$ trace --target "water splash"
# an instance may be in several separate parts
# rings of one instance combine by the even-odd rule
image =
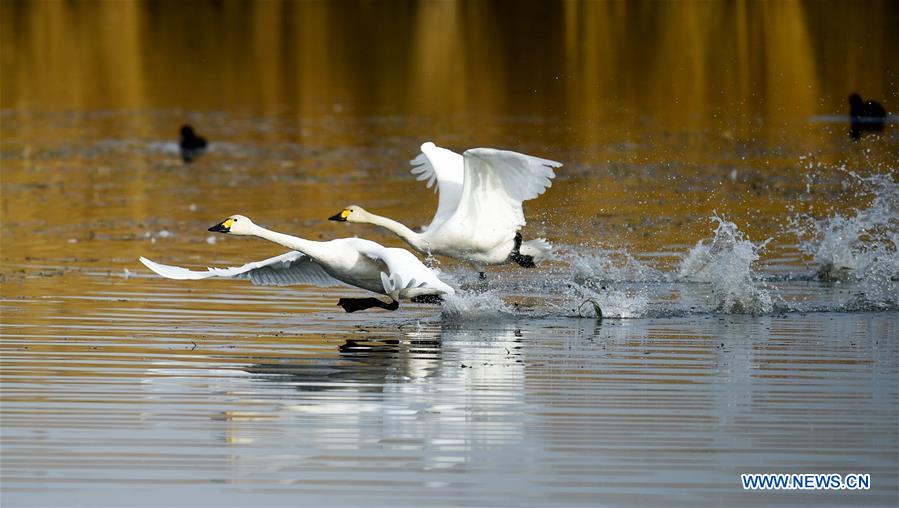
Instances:
[[[713,288],[710,296],[712,305],[716,312],[758,314],[770,313],[773,309],[772,297],[766,289],[758,287],[753,279],[752,265],[759,259],[759,253],[766,245],[767,241],[757,244],[751,242],[735,224],[717,216],[713,216],[712,220],[718,223],[713,238],[708,242],[701,240],[688,252],[681,262],[678,272],[678,279],[688,282],[700,282],[709,284]]]
[[[597,317],[593,305],[584,303],[591,301],[598,305],[602,311],[602,316],[606,318],[637,318],[645,316],[649,303],[649,299],[645,292],[639,289],[628,290],[608,289],[597,290],[586,285],[572,284],[573,295],[566,300],[567,306],[574,307],[572,317]]]
[[[899,292],[895,286],[899,278],[899,245],[899,185],[889,173],[864,177],[850,171],[845,171],[855,184],[855,192],[863,196],[871,196],[870,206],[846,215],[839,213],[819,219],[806,215],[798,215],[792,219],[791,226],[798,238],[800,250],[811,257],[817,268],[817,277],[823,281],[837,283],[851,282],[858,284],[860,292],[858,299],[875,307],[887,308],[899,305]]]
[[[575,250],[564,251],[560,254],[560,258],[568,262],[573,280],[580,284],[611,282],[662,282],[669,279],[664,273],[640,261],[624,249],[593,249],[587,253]]]
[[[444,319],[471,320],[523,317],[534,318],[592,317],[595,309],[585,301],[597,302],[606,318],[633,318],[717,314],[767,314],[775,312],[843,312],[876,311],[899,308],[899,187],[893,173],[863,178],[842,168],[842,192],[855,192],[852,198],[866,198],[868,204],[821,219],[798,214],[776,238],[797,234],[801,251],[812,258],[818,272],[814,279],[791,258],[791,264],[777,273],[759,271],[759,257],[771,240],[753,243],[735,224],[717,215],[711,218],[715,226],[713,235],[696,243],[681,259],[677,269],[672,272],[659,269],[623,248],[560,246],[557,259],[536,271],[518,270],[499,271],[488,281],[486,293],[456,295],[443,304]]]
[[[488,292],[486,293],[459,293],[452,295],[445,295],[441,310],[442,316],[449,320],[488,320],[510,315],[514,313],[497,294]]]

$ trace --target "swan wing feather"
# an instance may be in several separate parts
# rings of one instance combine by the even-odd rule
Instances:
[[[459,205],[455,212],[447,221],[458,232],[470,232],[473,240],[487,248],[510,240],[518,229],[526,224],[522,207],[523,202],[537,197],[550,187],[555,174],[554,169],[560,167],[561,163],[511,151],[486,148],[475,148],[464,152],[464,185]]]
[[[180,267],[160,264],[143,257],[139,259],[145,266],[154,272],[166,278],[181,280],[197,280],[216,277],[221,278],[230,278],[250,280],[254,285],[271,286],[284,286],[302,284],[321,286],[333,286],[341,283],[308,256],[296,251],[292,251],[284,254],[263,260],[249,263],[238,267],[224,268],[209,268],[205,271],[195,271]]]
[[[462,194],[464,171],[464,164],[462,155],[447,149],[436,146],[433,142],[427,142],[421,145],[421,153],[409,163],[413,165],[411,172],[416,175],[418,180],[427,180],[427,187],[431,188],[436,181],[435,193],[439,190],[438,208],[430,224],[427,229],[433,228],[448,219],[455,211],[459,204]]]
[[[444,293],[454,294],[453,288],[438,278],[437,274],[425,265],[413,254],[406,249],[398,248],[389,248],[378,245],[377,247],[364,249],[362,253],[372,259],[383,263],[387,273],[381,272],[381,279],[386,294],[391,294],[399,290],[406,289],[411,287],[435,289]]]

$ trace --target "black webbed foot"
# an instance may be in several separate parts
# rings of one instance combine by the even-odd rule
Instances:
[[[520,248],[522,244],[522,236],[520,232],[516,234],[514,241],[514,246],[510,254],[508,259],[525,268],[534,268],[536,265],[533,256],[527,255],[522,255],[520,252]]]
[[[528,255],[522,255],[519,253],[514,253],[510,256],[510,260],[525,268],[532,268],[536,267],[533,257]]]
[[[438,304],[442,303],[443,299],[441,295],[420,295],[411,298],[411,302],[415,303],[430,304]]]
[[[374,307],[382,308],[383,309],[393,311],[399,309],[399,302],[392,299],[390,303],[386,303],[379,299],[372,297],[366,298],[340,298],[337,305],[343,308],[348,313],[364,310]]]

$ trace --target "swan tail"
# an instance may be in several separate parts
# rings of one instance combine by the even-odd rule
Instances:
[[[535,261],[541,261],[549,257],[553,246],[544,238],[537,238],[539,239],[530,240],[522,244],[519,251],[522,256],[529,256]]]

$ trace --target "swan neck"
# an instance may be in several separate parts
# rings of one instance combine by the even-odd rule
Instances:
[[[278,232],[266,229],[257,225],[254,225],[252,234],[258,237],[300,252],[314,258],[320,257],[321,253],[320,246],[321,242],[317,242]]]
[[[419,250],[425,250],[420,234],[413,231],[411,229],[399,222],[389,218],[369,213],[368,216],[368,222],[374,225],[380,226],[392,232]]]

